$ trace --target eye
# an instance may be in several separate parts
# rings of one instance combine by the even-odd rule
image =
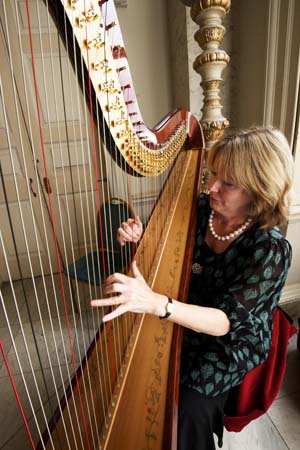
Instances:
[[[228,181],[223,181],[224,186],[228,188],[235,188],[236,186],[236,184],[232,182]]]
[[[230,186],[234,186],[234,183],[232,183],[228,181],[224,181],[224,183],[223,181],[224,185],[230,187]]]

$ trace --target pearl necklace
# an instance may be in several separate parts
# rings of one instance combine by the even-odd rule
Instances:
[[[210,214],[208,223],[209,229],[214,238],[219,239],[217,240],[223,241],[232,239],[236,237],[244,231],[249,226],[252,221],[252,218],[250,218],[241,226],[236,230],[226,235],[222,236],[218,235],[215,230],[213,226],[213,220],[215,212],[212,210]]]

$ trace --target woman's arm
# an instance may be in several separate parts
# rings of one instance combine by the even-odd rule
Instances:
[[[107,278],[104,291],[105,295],[114,295],[113,297],[102,299],[93,300],[90,304],[94,307],[105,306],[118,306],[113,311],[103,317],[103,321],[107,321],[115,318],[127,312],[142,313],[146,313],[158,316],[164,316],[165,312],[165,307],[168,300],[166,296],[155,292],[149,287],[138,269],[135,260],[132,264],[133,278],[119,273],[115,273]],[[178,324],[191,329],[195,331],[217,336],[222,336],[229,332],[230,326],[229,320],[224,312],[218,309],[186,304],[179,301],[173,300],[173,310],[168,319]]]

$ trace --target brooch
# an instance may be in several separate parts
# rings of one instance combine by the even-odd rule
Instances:
[[[194,274],[198,274],[202,273],[203,267],[198,263],[196,262],[192,264],[192,271]]]

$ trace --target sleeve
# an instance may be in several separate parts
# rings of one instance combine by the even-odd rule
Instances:
[[[225,336],[217,338],[224,346],[227,359],[226,366],[229,367],[229,373],[235,374],[239,371],[239,376],[244,375],[265,360],[271,345],[273,314],[280,298],[281,291],[284,285],[291,260],[291,249],[288,242],[282,236],[281,239],[265,239],[257,242],[254,248],[247,257],[245,268],[226,289],[220,297],[219,307],[226,313],[230,321],[230,332]],[[229,384],[234,385],[234,380]]]

